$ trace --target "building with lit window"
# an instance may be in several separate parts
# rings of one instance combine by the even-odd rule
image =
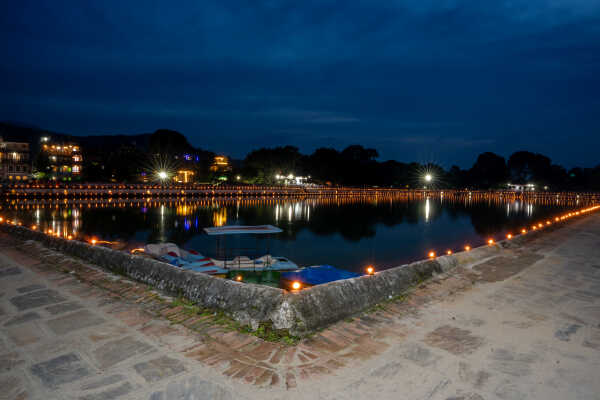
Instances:
[[[6,142],[0,137],[0,179],[4,181],[27,181],[30,177],[31,173],[30,150],[29,143],[19,142]]]
[[[215,172],[227,172],[231,171],[232,167],[229,163],[228,157],[220,155],[219,156],[215,156],[213,162],[210,167],[210,171]]]
[[[193,182],[194,172],[190,170],[178,170],[176,175],[173,178],[175,182],[180,183],[189,183]]]
[[[49,137],[41,137],[42,151],[46,153],[49,167],[47,173],[52,180],[70,181],[79,179],[81,175],[83,159],[81,150],[78,144],[70,142],[66,143],[62,143],[52,142]]]

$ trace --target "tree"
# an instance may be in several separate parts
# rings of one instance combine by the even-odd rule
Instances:
[[[253,151],[247,155],[244,161],[244,176],[254,176],[256,179],[250,179],[251,182],[261,184],[271,184],[276,182],[276,175],[286,175],[290,174],[299,175],[303,173],[304,169],[302,163],[303,157],[299,152],[298,148],[291,146],[284,146],[286,147],[263,148]]]
[[[505,182],[508,174],[506,164],[504,158],[491,152],[487,152],[479,155],[473,166],[469,172],[469,177],[471,182],[475,187],[486,188],[496,187]]]
[[[547,182],[550,177],[549,176],[551,164],[551,159],[540,154],[536,154],[526,151],[520,151],[512,154],[509,159],[507,164],[510,177],[511,180],[516,183],[523,183],[534,182],[540,184]]]
[[[47,152],[45,151],[39,151],[34,161],[34,166],[35,172],[39,173],[44,174],[48,173],[51,164],[50,163],[49,157]]]
[[[149,147],[150,153],[155,154],[165,154],[172,155],[193,152],[194,148],[189,143],[186,137],[179,132],[165,129],[161,129],[156,131],[151,135]]]

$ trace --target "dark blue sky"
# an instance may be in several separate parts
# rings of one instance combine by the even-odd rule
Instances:
[[[565,166],[600,164],[600,0],[552,0],[468,1],[434,0],[392,1],[267,1],[67,1],[4,1],[0,7],[0,120],[23,121],[51,130],[75,134],[140,133],[168,127],[184,133],[194,145],[240,157],[256,147],[291,144],[308,153],[321,146],[343,147],[356,142],[379,150],[381,158],[470,166],[479,152],[493,151],[505,156],[522,149],[544,153]]]

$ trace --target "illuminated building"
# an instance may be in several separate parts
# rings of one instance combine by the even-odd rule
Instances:
[[[210,171],[215,172],[226,172],[231,171],[232,167],[229,163],[228,157],[224,156],[220,155],[222,156],[215,156],[213,162],[210,167]]]
[[[80,147],[75,143],[54,143],[47,137],[41,137],[42,147],[42,151],[47,154],[49,163],[48,172],[52,180],[58,180],[69,181],[77,179],[81,176],[83,159]]]
[[[292,174],[284,175],[276,174],[275,178],[278,184],[291,185],[303,185],[307,184],[309,179],[310,179],[310,176],[306,177],[302,176],[296,176]]]
[[[516,184],[508,183],[507,186],[509,190],[516,191],[535,191],[535,185],[531,183],[525,184]]]
[[[190,170],[179,170],[174,178],[175,181],[179,183],[189,183],[193,182],[193,180],[194,172]]]
[[[0,180],[17,181],[25,181],[29,179],[31,173],[31,169],[29,149],[29,143],[19,142],[6,142],[0,137]]]

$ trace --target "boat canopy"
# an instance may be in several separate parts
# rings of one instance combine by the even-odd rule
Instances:
[[[272,225],[244,226],[245,225],[228,225],[230,226],[214,227],[204,228],[204,231],[209,235],[221,235],[244,234],[268,234],[279,233],[283,230],[279,228]]]

